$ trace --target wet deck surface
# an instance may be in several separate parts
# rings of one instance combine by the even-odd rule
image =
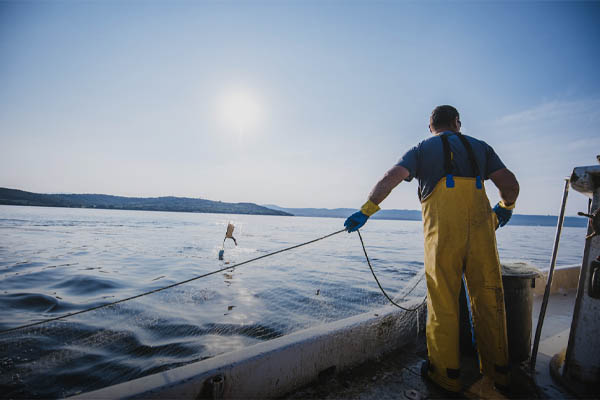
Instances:
[[[395,399],[419,400],[424,399],[444,399],[452,396],[421,377],[420,366],[426,355],[426,347],[424,337],[420,337],[413,345],[385,356],[377,360],[365,363],[351,370],[338,373],[332,371],[316,383],[287,395],[282,398],[287,400],[306,399],[360,399],[364,400]],[[549,366],[551,358],[567,346],[568,338],[575,298],[575,291],[550,295],[543,327],[535,371],[533,375],[529,374],[529,365],[513,365],[512,372],[511,393],[503,393],[495,389],[493,383],[486,377],[479,376],[476,359],[465,355],[461,361],[462,379],[466,389],[454,398],[475,399],[534,398],[553,399],[566,399],[577,398],[551,379]],[[535,333],[542,295],[534,299],[532,330],[532,343]]]

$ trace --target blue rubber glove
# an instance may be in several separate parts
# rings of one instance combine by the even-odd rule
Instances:
[[[349,233],[356,231],[360,228],[365,224],[369,217],[360,211],[356,212],[346,219],[344,225]]]
[[[515,207],[507,208],[502,202],[498,202],[493,208],[493,210],[496,214],[499,222],[499,227],[502,227],[507,224],[511,217],[512,217],[513,210],[511,209]]]

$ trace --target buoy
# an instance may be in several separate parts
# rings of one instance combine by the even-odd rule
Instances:
[[[233,224],[230,222],[228,222],[228,224],[225,236],[223,243],[223,245],[225,244],[225,240],[228,238],[233,240],[235,245],[236,246],[237,246],[237,242],[235,238],[233,236],[233,232],[235,228]]]
[[[224,240],[223,241],[223,249],[219,251],[218,256],[218,260],[223,260],[225,242],[228,238],[233,240],[235,244],[235,246],[237,246],[237,242],[235,238],[233,236],[233,232],[235,228],[233,224],[230,222],[228,222],[227,228]]]

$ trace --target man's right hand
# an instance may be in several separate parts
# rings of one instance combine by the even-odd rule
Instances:
[[[360,228],[365,224],[369,217],[360,211],[356,212],[346,219],[344,225],[349,233],[356,231]]]
[[[349,233],[357,230],[363,226],[366,223],[367,219],[379,210],[380,210],[379,206],[372,201],[373,200],[369,200],[361,207],[360,211],[356,212],[346,219],[344,225]]]

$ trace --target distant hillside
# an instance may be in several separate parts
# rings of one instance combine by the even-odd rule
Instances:
[[[509,223],[512,225],[537,226],[552,226],[556,227],[558,219],[558,216],[545,215],[528,215],[514,214]],[[563,227],[587,227],[588,219],[583,217],[570,217],[566,216],[564,220]]]
[[[327,209],[325,208],[285,208],[274,205],[263,205],[266,207],[276,210],[287,212],[292,214],[295,216],[318,217],[330,217],[345,218],[357,211],[356,209],[346,208]],[[413,210],[393,210],[382,210],[372,216],[373,219],[404,220],[412,220],[421,221],[421,211]]]
[[[6,188],[0,188],[0,204],[7,205],[41,206],[60,207],[136,210],[186,212],[240,214],[321,217],[345,218],[358,210],[349,208],[328,209],[324,208],[286,208],[275,205],[266,205],[262,206],[252,203],[228,203],[195,198],[169,197],[144,198],[115,196],[100,194],[41,194]],[[514,214],[509,225],[538,226],[556,226],[557,216],[528,215]],[[373,215],[372,219],[421,221],[421,211],[415,210],[393,210],[382,210]],[[587,227],[587,219],[581,217],[565,217],[564,227]]]
[[[265,205],[265,207],[276,210],[287,212],[296,216],[315,217],[322,217],[345,218],[357,211],[357,209],[345,208],[330,209],[320,208],[285,208],[274,205]],[[557,216],[527,215],[515,214],[510,221],[510,225],[533,226],[556,226],[558,217]],[[373,215],[372,219],[401,220],[406,220],[421,221],[421,211],[413,210],[386,210],[384,209]],[[587,227],[587,219],[582,217],[565,217],[564,227]]]
[[[41,194],[6,188],[0,188],[0,204],[9,205],[38,206],[112,209],[162,211],[241,214],[270,215],[292,215],[286,212],[271,209],[251,203],[228,203],[195,198],[173,197],[140,198],[115,196],[100,194]]]

